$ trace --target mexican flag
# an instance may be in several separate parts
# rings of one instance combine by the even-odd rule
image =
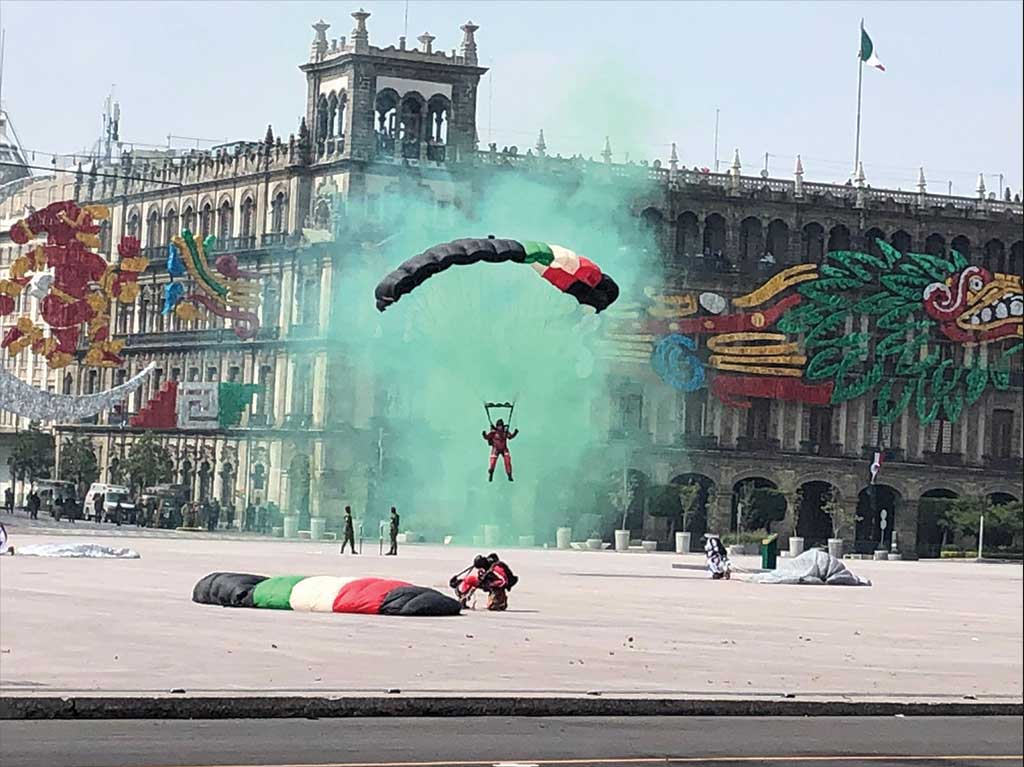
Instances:
[[[861,25],[861,39],[859,57],[862,62],[881,71],[885,71],[885,67],[875,54],[872,40]]]
[[[242,413],[249,405],[254,394],[262,388],[258,385],[229,382],[187,382],[167,381],[157,394],[131,421],[132,426],[155,429],[207,429],[230,428],[240,423]]]

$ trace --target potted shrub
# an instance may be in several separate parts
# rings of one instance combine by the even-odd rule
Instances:
[[[593,530],[586,542],[588,548],[592,550],[602,550],[603,546],[603,539],[599,531]],[[627,542],[627,548],[628,546],[628,540]]]
[[[799,523],[803,502],[803,488],[801,487],[795,492],[793,501],[794,505],[792,516],[793,522],[793,534],[789,538],[789,554],[791,558],[795,558],[804,552],[804,538],[796,534],[799,528]]]
[[[622,514],[620,527],[614,531],[614,543],[616,551],[628,551],[630,541],[630,531],[626,526],[629,511],[635,499],[639,481],[636,476],[630,476],[628,469],[623,468],[621,482],[609,494],[609,499],[615,509],[621,509]]]
[[[830,555],[841,559],[843,555],[844,536],[848,534],[853,535],[855,531],[855,525],[861,518],[857,516],[855,509],[850,508],[836,500],[833,491],[829,490],[823,499],[822,511],[832,519],[833,537],[828,539],[828,549]]]

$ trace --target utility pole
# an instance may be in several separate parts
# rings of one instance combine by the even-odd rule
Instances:
[[[716,107],[715,114],[714,145],[714,171],[717,175],[719,171],[718,148],[719,136],[719,125],[720,109]]]

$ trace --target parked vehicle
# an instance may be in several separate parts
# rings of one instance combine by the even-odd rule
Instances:
[[[144,489],[140,497],[140,502],[144,510],[148,508],[151,500],[155,501],[160,511],[160,518],[156,526],[167,529],[173,529],[181,526],[182,522],[180,511],[181,507],[188,499],[188,490],[184,485],[162,484]],[[152,524],[152,520],[148,520],[146,524]]]
[[[130,496],[129,490],[126,486],[94,482],[86,494],[83,511],[85,518],[94,521],[116,521],[116,512],[119,502],[121,507],[121,523],[131,524],[135,522],[136,508]],[[103,495],[102,520],[97,520],[95,500],[97,495]]]
[[[82,519],[80,503],[78,499],[75,484],[67,481],[43,479],[35,479],[32,484],[32,489],[39,495],[41,503],[41,510],[57,520],[63,519]]]

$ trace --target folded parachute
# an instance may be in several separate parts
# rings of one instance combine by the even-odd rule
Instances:
[[[193,602],[230,607],[249,607],[300,611],[413,616],[437,616],[458,615],[461,609],[459,602],[433,589],[413,585],[403,581],[369,577],[363,578],[324,576],[281,576],[271,577],[237,573],[215,572],[204,577],[195,585],[192,596]]]
[[[540,242],[488,238],[484,239],[460,239],[434,246],[408,260],[384,278],[377,286],[375,292],[377,309],[382,311],[431,277],[455,265],[510,262],[530,265],[546,280],[561,291],[574,297],[581,304],[593,307],[599,313],[615,302],[619,294],[618,285],[593,262],[561,246]]]

